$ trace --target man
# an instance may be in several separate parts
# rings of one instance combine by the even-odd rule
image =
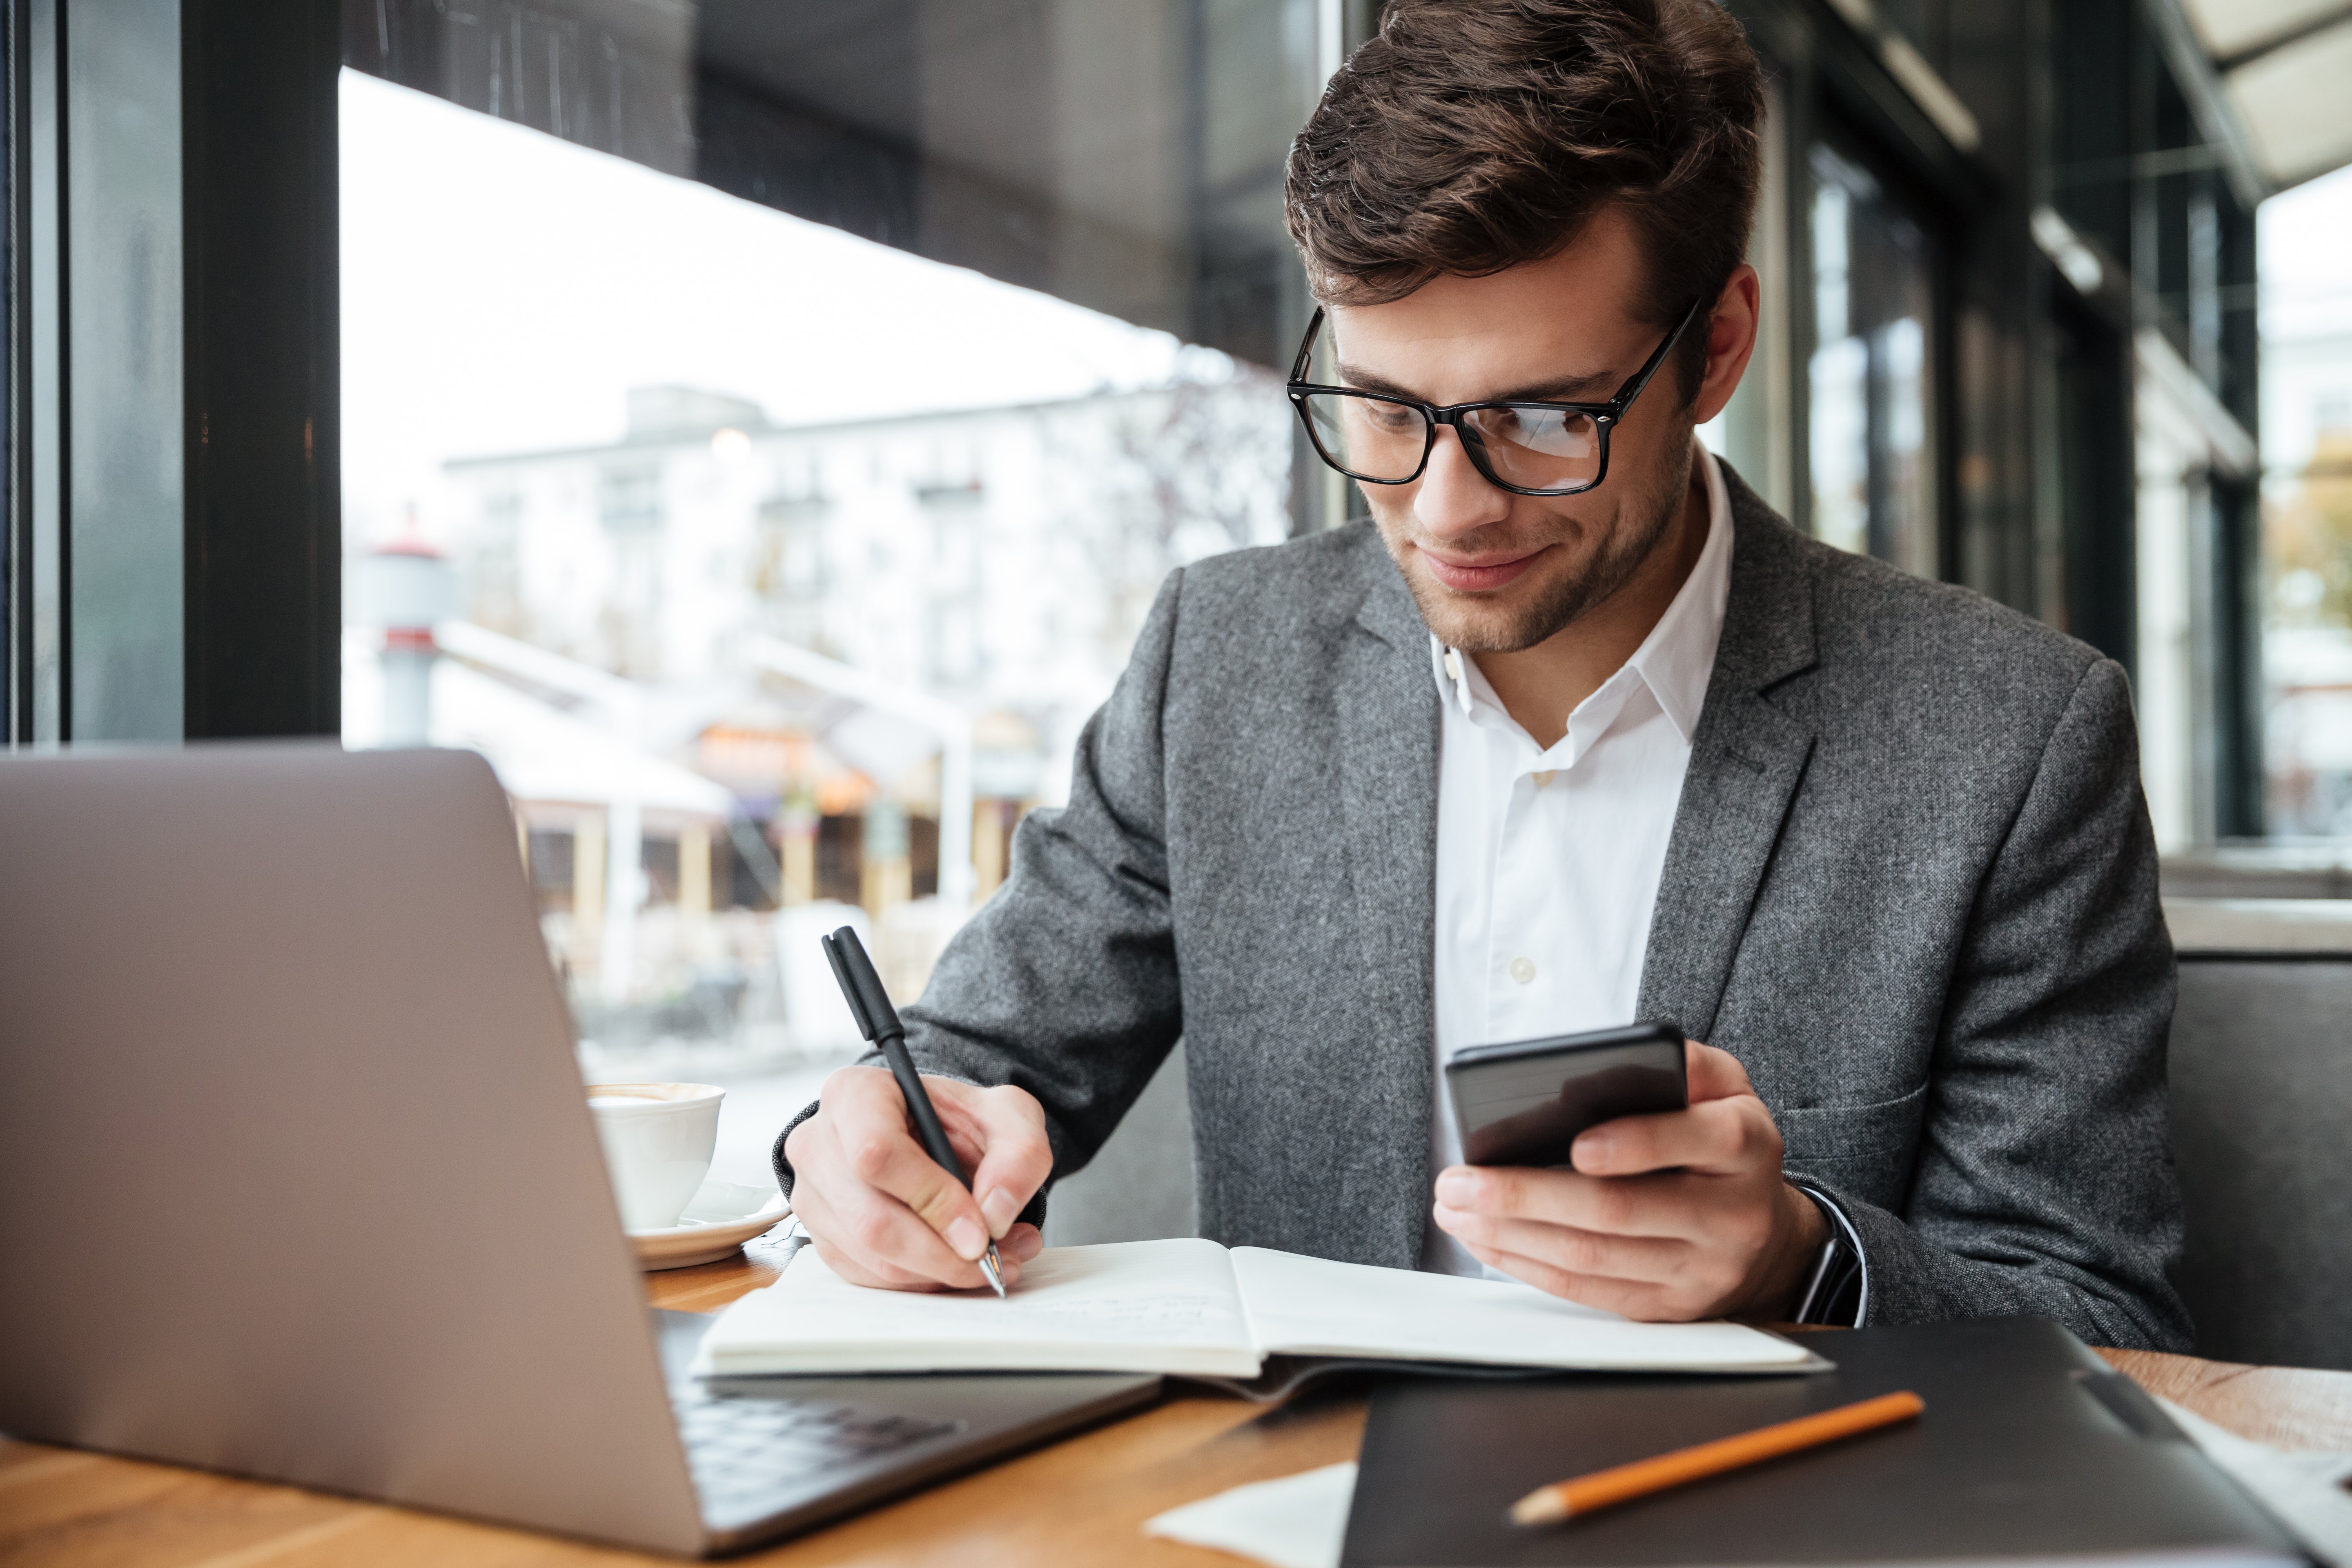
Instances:
[[[988,1236],[1016,1267],[1035,1253],[1044,1183],[1089,1159],[1181,1035],[1187,1043],[1202,1229],[1216,1238],[1389,1266],[1503,1272],[1567,1298],[1647,1319],[1811,1317],[1851,1323],[2036,1311],[2105,1345],[2182,1347],[2189,1325],[2164,1276],[2180,1234],[2167,1145],[2163,1047],[2174,983],[2123,672],[2087,647],[1984,600],[1802,539],[1693,440],[1736,387],[1755,342],[1758,283],[1742,258],[1757,195],[1760,75],[1738,28],[1707,0],[1394,0],[1293,148],[1287,198],[1336,367],[1317,382],[1304,349],[1292,393],[1327,461],[1357,478],[1374,521],[1171,574],[1117,690],[1079,742],[1068,806],[1024,822],[1008,885],[950,944],[910,1023],[910,1045],[975,1183],[968,1195],[924,1157],[887,1074],[845,1068],[778,1142],[778,1168],[823,1258],[852,1280],[904,1288],[972,1287]],[[1690,1037],[1690,1109],[1604,1124],[1578,1140],[1570,1171],[1459,1166],[1438,1068],[1464,1047],[1639,1020],[1671,1020]],[[1851,1281],[1825,1310],[1822,1276]]]

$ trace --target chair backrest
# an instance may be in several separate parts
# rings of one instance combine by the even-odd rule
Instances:
[[[2352,952],[2201,950],[2184,943],[2170,1056],[2172,1128],[2187,1220],[2187,1248],[2177,1280],[2196,1324],[2198,1354],[2232,1362],[2352,1369]]]
[[[1180,1042],[1089,1166],[1055,1185],[1048,1207],[1045,1236],[1049,1244],[1061,1246],[1197,1236],[1191,1124],[1183,1047]]]

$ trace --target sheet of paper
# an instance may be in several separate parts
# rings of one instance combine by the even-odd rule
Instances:
[[[1787,1340],[1730,1322],[1644,1324],[1562,1300],[1526,1285],[1343,1263],[1258,1248],[1234,1247],[1232,1265],[1260,1352],[1440,1361],[1592,1370],[1801,1371],[1820,1364],[1811,1352]]]
[[[1275,1480],[1243,1485],[1153,1517],[1142,1526],[1147,1535],[1221,1550],[1281,1568],[1337,1568],[1340,1559],[1358,1467],[1348,1461]]]
[[[711,1374],[968,1370],[1045,1370],[1178,1373],[1248,1377],[1260,1370],[1225,1250],[1213,1241],[1179,1239],[1049,1249],[1024,1266],[1010,1298],[1001,1300],[986,1289],[935,1294],[871,1289],[849,1284],[830,1271],[812,1248],[803,1248],[777,1283],[731,1303],[706,1337],[703,1365]]]
[[[2320,1562],[2333,1568],[2352,1568],[2352,1454],[2285,1451],[2240,1436],[2169,1401],[2158,1399],[2166,1411],[2217,1466],[2231,1475],[2294,1533]]]

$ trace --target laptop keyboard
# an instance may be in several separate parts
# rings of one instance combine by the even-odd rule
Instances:
[[[813,1398],[714,1395],[698,1389],[673,1392],[673,1404],[692,1476],[706,1510],[724,1510],[730,1501],[772,1494],[782,1485],[799,1482],[819,1472],[864,1460],[959,1430],[964,1424],[870,1410]]]

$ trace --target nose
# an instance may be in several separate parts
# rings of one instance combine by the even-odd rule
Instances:
[[[1413,499],[1413,516],[1423,536],[1443,542],[1506,519],[1513,498],[1486,480],[1469,459],[1455,428],[1441,426]]]

